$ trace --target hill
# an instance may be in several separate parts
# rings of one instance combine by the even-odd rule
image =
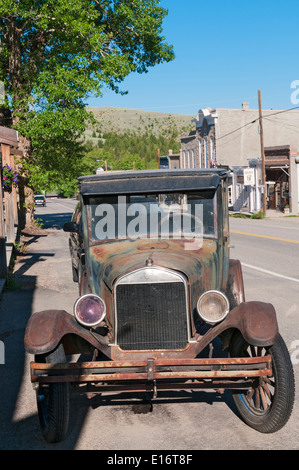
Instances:
[[[178,134],[193,128],[191,121],[195,115],[185,115],[170,113],[151,112],[125,108],[107,107],[87,107],[88,111],[92,112],[97,122],[96,125],[89,125],[85,133],[86,139],[98,141],[99,133],[114,132],[118,134],[122,134],[126,132],[130,132],[142,135],[149,133],[156,135],[163,135],[171,134],[176,130]]]

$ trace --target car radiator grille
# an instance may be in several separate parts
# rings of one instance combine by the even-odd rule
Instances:
[[[181,349],[186,347],[188,339],[188,335],[185,286],[183,282],[164,282],[160,283],[130,284],[121,284],[116,287],[117,335],[117,342],[120,347],[125,350]]]

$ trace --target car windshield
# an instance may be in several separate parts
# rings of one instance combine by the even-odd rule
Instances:
[[[44,196],[35,196],[35,200],[43,200],[44,198]]]
[[[195,192],[183,193],[175,192],[159,194],[138,194],[88,197],[87,202],[87,210],[91,231],[91,240],[96,241],[110,239],[134,239],[141,238],[162,239],[194,238],[206,236],[214,237],[216,233],[216,203],[215,190],[204,190]]]

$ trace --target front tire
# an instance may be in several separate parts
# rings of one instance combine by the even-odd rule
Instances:
[[[69,384],[65,383],[51,383],[49,384],[40,384],[36,394],[37,403],[40,425],[43,436],[47,442],[53,443],[62,441],[67,433],[69,417]],[[51,363],[64,363],[66,360],[63,346],[61,343],[55,350],[48,354],[42,355],[36,357],[36,362]]]
[[[261,377],[257,386],[245,392],[239,393],[233,393],[233,398],[237,408],[243,420],[250,426],[256,430],[263,433],[274,433],[283,427],[287,422],[291,414],[294,402],[295,389],[295,385],[293,369],[288,350],[281,336],[279,335],[274,345],[266,348],[262,347],[254,347],[248,344],[244,339],[241,334],[237,333],[233,338],[230,348],[230,357],[251,357],[271,354],[273,377]]]

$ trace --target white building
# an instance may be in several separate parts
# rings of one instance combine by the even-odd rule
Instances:
[[[192,120],[196,127],[189,133],[181,134],[180,168],[199,168],[226,167],[232,170],[234,189],[231,188],[231,197],[236,207],[242,207],[250,212],[260,211],[260,197],[263,190],[261,179],[257,174],[260,170],[251,166],[261,158],[261,149],[259,127],[259,109],[249,109],[249,103],[242,103],[241,109],[208,108],[200,109],[196,118]],[[266,188],[269,208],[277,210],[290,205],[290,212],[295,214],[299,213],[299,162],[297,163],[299,155],[296,149],[299,149],[299,111],[277,110],[262,110],[266,173]],[[256,179],[253,185],[240,183],[241,177],[244,177],[244,170],[246,175],[253,174]],[[246,172],[247,167],[250,171]]]
[[[231,181],[232,183],[229,188],[229,204],[231,210],[238,211],[242,211],[252,213],[260,211],[262,207],[262,197],[263,193],[262,176],[262,167],[260,159],[253,159],[248,162],[248,166],[236,166],[232,167],[231,176]]]

